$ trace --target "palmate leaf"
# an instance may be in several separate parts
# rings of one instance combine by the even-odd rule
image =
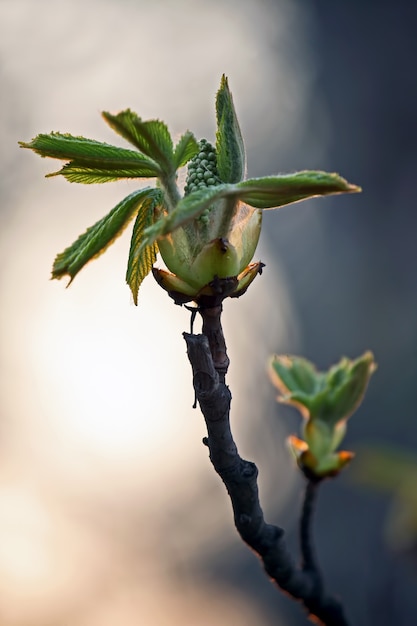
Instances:
[[[80,182],[105,182],[102,178],[102,172],[112,171],[113,180],[117,178],[133,177],[137,178],[158,176],[161,172],[160,168],[155,161],[135,151],[122,148],[82,137],[78,137],[67,134],[53,133],[49,134],[40,134],[29,143],[19,143],[22,147],[31,149],[43,157],[52,157],[70,162],[59,171],[48,176],[63,174],[71,181],[71,175],[77,171],[84,169],[84,179]],[[96,174],[96,180],[94,180],[94,170]]]
[[[216,97],[216,111],[217,123],[216,142],[217,166],[220,178],[224,183],[236,183],[242,180],[245,176],[246,164],[246,159],[243,139],[235,110],[231,93],[228,86],[227,78],[223,75],[221,81],[220,87]]]
[[[144,229],[150,225],[153,221],[154,210],[160,199],[157,197],[148,197],[144,201],[138,214],[134,226],[131,240],[126,277],[126,281],[130,287],[135,305],[137,305],[139,288],[145,277],[149,274],[156,259],[158,248],[157,242],[142,247]]]
[[[170,174],[175,171],[173,143],[171,136],[165,123],[159,120],[154,120],[144,121],[135,113],[128,109],[115,115],[108,112],[103,112],[102,115],[105,120],[114,130],[131,143],[141,152],[157,162],[161,168],[166,174]]]
[[[188,131],[182,135],[175,148],[174,154],[174,158],[175,166],[177,169],[184,166],[185,164],[199,152],[199,147],[197,142],[192,132]]]
[[[150,188],[145,188],[134,192],[125,198],[112,209],[110,213],[89,228],[75,242],[56,257],[52,272],[52,278],[59,278],[68,275],[72,281],[76,275],[89,261],[103,253],[106,249],[123,231],[134,215],[145,201],[150,198],[160,197],[160,191]]]
[[[318,171],[302,171],[292,174],[282,175],[251,179],[241,182],[236,185],[239,190],[239,199],[255,208],[264,209],[278,208],[285,205],[314,197],[342,193],[359,192],[360,188],[349,183],[337,174]]]

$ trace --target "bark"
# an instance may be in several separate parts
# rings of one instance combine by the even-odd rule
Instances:
[[[259,556],[268,575],[281,589],[303,604],[312,618],[326,626],[349,626],[342,606],[338,600],[326,594],[315,555],[312,537],[312,526],[314,507],[319,484],[308,480],[300,523],[300,537],[302,557],[302,567],[297,567],[288,551],[284,537],[284,530],[265,521],[258,494],[258,471],[255,464],[240,457],[231,431],[229,418],[231,401],[231,393],[225,382],[229,361],[221,323],[221,306],[199,310],[203,320],[203,334],[184,333],[188,357],[192,367],[194,390],[206,423],[207,435],[202,442],[208,447],[211,463],[225,485],[233,507],[235,525],[241,537]]]

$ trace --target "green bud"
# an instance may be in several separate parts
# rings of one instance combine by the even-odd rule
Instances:
[[[319,420],[312,420],[310,419],[305,421],[303,431],[304,439],[308,445],[309,449],[315,457],[317,459],[321,459],[325,457],[333,451],[333,429],[327,424]]]
[[[336,451],[346,433],[346,421],[362,402],[369,379],[376,367],[373,356],[369,351],[354,361],[344,358],[327,372],[318,372],[313,364],[303,358],[291,356],[275,356],[270,360],[269,369],[273,384],[278,388],[281,394],[279,398],[281,402],[295,406],[300,412],[304,419],[302,431],[304,440],[292,436],[289,441],[290,449],[296,459],[299,466],[306,475],[321,478],[328,476],[335,476],[353,458],[353,453],[346,451]]]
[[[207,207],[194,222],[176,229],[158,241],[159,250],[168,269],[188,286],[184,291],[184,296],[191,300],[203,294],[206,299],[211,292],[210,283],[215,280],[234,279],[234,289],[229,293],[230,282],[226,290],[228,296],[237,297],[243,294],[256,275],[260,272],[261,264],[249,265],[253,257],[259,238],[261,227],[261,212],[233,198],[222,198]],[[203,139],[199,143],[200,151],[189,163],[184,194],[188,196],[194,192],[222,184],[217,169],[216,150],[207,140]],[[169,280],[164,277],[164,281],[158,280],[159,284],[175,295],[174,299],[178,302],[178,284],[173,288]],[[191,299],[190,293],[196,297]]]
[[[290,451],[302,472],[309,478],[313,478],[317,480],[321,480],[325,478],[335,477],[351,460],[354,456],[353,452],[343,451],[335,453],[330,453],[319,458],[316,457],[306,442],[294,436],[290,436],[287,441],[288,446]]]
[[[319,420],[333,427],[340,422],[348,419],[361,403],[370,378],[376,367],[372,353],[367,351],[363,356],[355,360],[344,358],[327,372],[318,372],[313,364],[303,358],[292,356],[275,356],[271,359],[269,369],[272,381],[281,393],[280,401],[295,406],[306,419]]]
[[[214,147],[206,140],[203,139],[199,142],[200,152],[192,158],[188,165],[188,172],[186,180],[186,187],[184,191],[186,196],[194,190],[190,186],[191,183],[195,183],[198,179],[202,184],[199,188],[221,184],[217,169],[217,159]]]

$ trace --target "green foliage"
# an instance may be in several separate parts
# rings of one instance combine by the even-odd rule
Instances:
[[[156,259],[158,248],[156,243],[144,246],[142,245],[144,229],[153,222],[155,208],[162,199],[157,196],[149,196],[144,199],[134,225],[131,241],[126,276],[126,281],[130,287],[135,305],[137,305],[139,288],[145,277],[149,274]]]
[[[67,274],[72,281],[76,275],[89,261],[103,253],[124,230],[137,211],[141,209],[146,201],[155,202],[155,193],[158,198],[160,192],[148,188],[134,192],[125,198],[107,215],[89,228],[75,242],[56,257],[52,272],[52,278],[61,278]],[[145,210],[150,208],[146,202]]]
[[[301,468],[309,470],[319,476],[334,475],[354,456],[348,452],[335,452],[342,440],[346,430],[346,421],[361,404],[370,378],[376,367],[372,353],[367,352],[356,360],[344,358],[326,372],[318,372],[314,365],[306,359],[293,356],[274,356],[270,363],[270,373],[273,384],[280,390],[279,400],[283,403],[292,405],[297,408],[305,419],[303,429],[304,441],[294,437],[290,437],[290,446]]]
[[[144,231],[144,235],[147,245],[185,225],[197,218],[216,201],[227,196],[228,185],[219,185],[214,187],[200,189],[182,198],[173,211],[157,221],[156,223]]]
[[[302,171],[292,174],[250,179],[238,184],[240,200],[254,207],[261,209],[272,209],[318,196],[322,196],[343,193],[358,192],[361,188],[350,184],[337,174],[318,171]]]
[[[175,168],[178,169],[186,165],[190,159],[191,159],[198,153],[199,149],[199,145],[193,134],[189,131],[188,131],[182,135],[175,148],[174,153],[174,158]]]
[[[314,171],[244,180],[246,163],[244,145],[227,79],[223,75],[216,99],[216,150],[205,139],[198,143],[190,131],[185,132],[174,147],[171,135],[165,123],[159,120],[144,121],[129,108],[116,114],[103,112],[103,119],[136,150],[122,148],[82,137],[56,132],[38,135],[31,142],[19,144],[40,155],[66,161],[62,169],[47,176],[63,175],[68,181],[86,184],[107,182],[128,178],[158,178],[154,196],[149,189],[136,192],[120,203],[105,217],[79,237],[76,242],[57,257],[53,269],[53,278],[69,275],[72,280],[87,262],[104,251],[135,214],[137,206],[141,207],[134,229],[128,264],[127,279],[135,301],[140,283],[149,272],[158,249],[168,268],[179,273],[176,280],[164,278],[164,284],[187,285],[185,297],[204,288],[200,283],[201,277],[208,277],[209,282],[218,276],[230,278],[240,285],[237,293],[243,293],[262,265],[250,265],[259,237],[261,225],[260,210],[275,208],[316,196],[360,191],[338,175]],[[178,169],[190,162],[189,176],[183,197],[177,186]],[[237,295],[227,289],[227,295]],[[229,277],[230,270],[237,274]]]
[[[154,120],[144,121],[135,113],[128,109],[115,115],[105,112],[102,113],[103,117],[114,130],[131,143],[141,152],[155,161],[166,175],[170,175],[176,171],[172,138],[165,123],[159,120]]]
[[[46,176],[62,175],[71,182],[94,183],[111,181],[123,178],[146,178],[160,176],[160,168],[155,161],[135,151],[121,148],[82,137],[75,137],[68,134],[52,133],[50,135],[40,134],[29,143],[20,142],[22,147],[30,148],[43,157],[50,157],[70,161],[62,169]]]
[[[218,200],[225,199],[233,200],[225,208],[232,214],[237,208],[238,200],[256,208],[265,209],[278,208],[287,204],[321,195],[355,192],[359,190],[356,186],[351,185],[338,175],[312,171],[272,177],[250,179],[234,185],[230,184],[221,184],[209,187],[204,187],[187,195],[179,201],[174,210],[144,232],[148,244],[197,218],[207,209],[214,205]]]
[[[216,110],[217,126],[216,141],[217,163],[219,174],[223,183],[236,183],[241,181],[245,177],[246,164],[246,160],[244,144],[231,93],[229,89],[227,78],[223,75],[221,80],[221,84],[216,99]]]

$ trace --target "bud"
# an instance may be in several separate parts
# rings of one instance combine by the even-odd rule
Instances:
[[[271,359],[269,371],[273,384],[278,387],[281,394],[279,401],[296,407],[306,419],[319,420],[331,426],[348,419],[361,403],[370,378],[376,367],[372,353],[367,352],[356,360],[344,358],[336,365],[330,368],[328,372],[319,372],[312,363],[300,357],[290,356],[275,356]]]
[[[217,127],[215,148],[205,139],[192,145],[193,151],[188,162],[188,170],[183,198],[171,180],[161,179],[161,184],[167,195],[155,210],[151,224],[143,229],[143,238],[135,258],[146,258],[156,245],[169,272],[154,269],[153,273],[159,284],[180,304],[193,300],[201,307],[217,306],[225,297],[240,297],[263,267],[261,263],[250,265],[256,250],[261,230],[262,212],[319,195],[356,192],[360,189],[349,183],[338,175],[319,171],[305,171],[287,175],[270,176],[245,180],[246,160],[243,140],[227,79],[223,75],[216,99],[216,111]]]
[[[153,272],[158,282],[179,303],[195,300],[201,304],[201,294],[207,299],[211,296],[217,301],[229,296],[237,297],[243,294],[262,268],[260,263],[249,265],[257,246],[261,230],[262,215],[260,210],[250,207],[234,197],[219,199],[207,207],[198,218],[177,228],[158,241],[159,251],[167,267],[172,273],[170,278],[164,273]],[[199,141],[200,152],[190,161],[185,188],[185,197],[196,191],[218,186],[221,182],[217,169],[217,158],[215,149],[206,139]],[[219,279],[228,281],[228,287],[222,286],[222,298],[219,293]],[[230,279],[234,279],[234,288],[230,289]],[[218,288],[210,285],[215,281]]]
[[[318,459],[311,451],[305,441],[294,436],[290,436],[287,441],[288,446],[298,465],[301,470],[308,478],[319,479],[334,477],[347,465],[354,456],[353,452],[345,451],[341,451],[329,454]]]
[[[295,406],[303,416],[304,422],[302,429],[304,440],[292,436],[289,441],[290,448],[295,457],[300,468],[306,473],[313,474],[318,477],[334,476],[352,459],[353,453],[346,451],[336,451],[346,433],[346,423],[351,414],[356,410],[362,401],[370,378],[376,367],[372,353],[368,352],[354,361],[344,358],[327,372],[318,372],[313,364],[303,358],[288,356],[274,356],[270,363],[270,372],[272,381],[282,394],[279,398],[281,402]]]

